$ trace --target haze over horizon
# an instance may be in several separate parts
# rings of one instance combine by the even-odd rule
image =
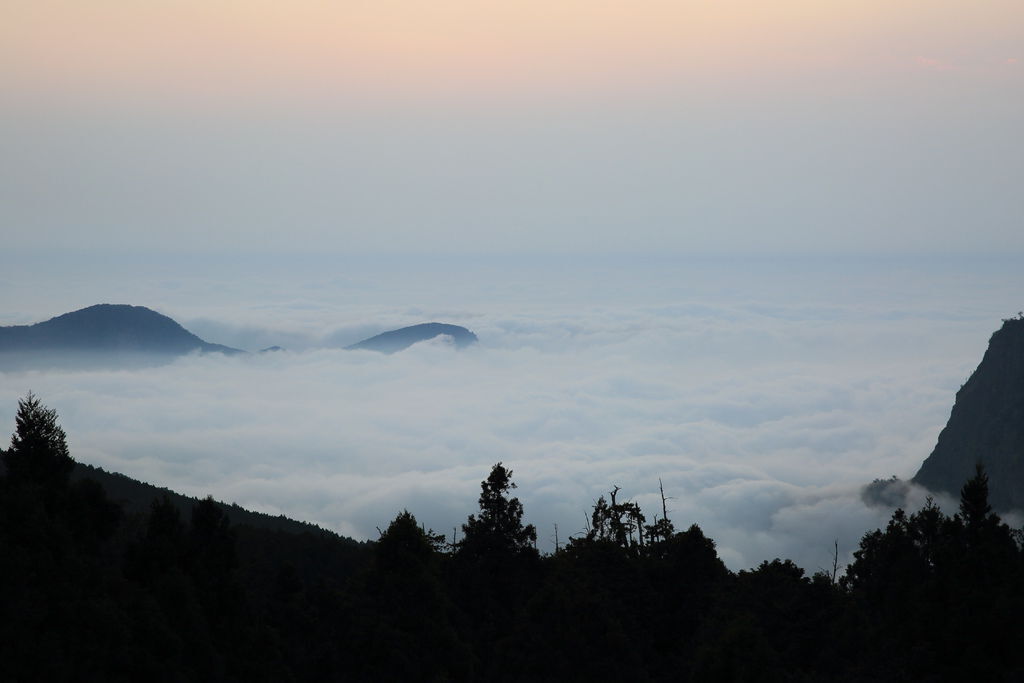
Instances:
[[[676,252],[1018,252],[1024,247],[1021,120],[1024,116],[1024,7],[1004,0],[971,3],[781,2],[676,3],[476,2],[337,4],[317,2],[168,2],[17,0],[0,8],[0,190],[7,248],[43,247],[336,252]]]
[[[1020,311],[1024,158],[1024,5],[1000,0],[972,3],[784,2],[476,3],[168,2],[13,0],[0,9],[0,325],[26,324],[99,302],[142,304],[169,315],[208,341],[254,350],[279,343],[288,354],[246,359],[190,358],[146,371],[0,374],[0,419],[29,388],[60,412],[75,458],[193,494],[215,496],[369,538],[404,506],[441,531],[460,523],[474,507],[478,483],[498,459],[514,469],[528,516],[545,538],[552,522],[572,534],[592,500],[616,483],[651,509],[658,476],[664,479],[679,523],[699,522],[733,569],[782,555],[813,569],[826,563],[836,536],[844,553],[889,513],[863,507],[857,488],[876,476],[910,476],[931,449],[958,387],[977,364],[999,319]],[[480,347],[460,354],[430,343],[384,359],[333,350],[386,329],[432,320],[463,325],[480,335]]]

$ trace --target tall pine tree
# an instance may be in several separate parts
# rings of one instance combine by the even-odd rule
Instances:
[[[16,432],[12,435],[10,448],[3,457],[9,479],[22,483],[33,483],[48,486],[59,486],[65,484],[75,464],[67,448],[65,431],[57,424],[57,412],[43,405],[35,395],[30,392],[25,398],[19,400],[16,418]]]

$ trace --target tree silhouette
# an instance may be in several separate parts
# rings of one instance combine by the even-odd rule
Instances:
[[[1022,668],[1015,655],[1020,634],[1019,615],[1024,606],[1024,585],[1021,581],[1021,553],[1011,529],[992,511],[988,501],[988,478],[980,464],[974,476],[962,486],[960,512],[949,518],[930,499],[920,511],[909,515],[902,510],[895,511],[886,529],[865,534],[841,584],[864,617],[862,633],[865,638],[862,648],[871,650],[892,671],[902,669],[911,680],[1021,680]]]
[[[441,554],[437,552],[438,536],[423,529],[411,513],[403,510],[382,533],[375,547],[372,567],[350,596],[356,612],[351,617],[351,631],[345,636],[354,646],[350,657],[352,679],[389,681],[465,679],[471,652],[460,640],[453,623],[455,609],[445,592],[440,575]],[[381,662],[387,661],[387,671],[382,671]]]
[[[50,486],[65,484],[75,464],[69,453],[64,430],[58,425],[56,411],[43,405],[35,395],[29,392],[25,398],[19,400],[16,418],[16,430],[11,439],[11,448],[3,455],[8,475],[14,481],[35,483]]]
[[[496,556],[533,552],[536,541],[536,530],[534,525],[522,525],[523,507],[518,498],[509,498],[507,494],[517,486],[511,481],[512,472],[500,463],[494,465],[487,479],[481,483],[481,494],[479,499],[480,515],[470,515],[466,523],[462,525],[463,539],[459,544],[458,554],[465,556]]]
[[[992,509],[988,501],[989,492],[988,483],[988,475],[980,462],[975,465],[975,476],[968,480],[961,489],[960,508],[960,513],[969,534],[976,533],[990,522]]]
[[[148,516],[124,513],[94,480],[66,481],[73,462],[55,413],[31,394],[21,400],[10,451],[0,451],[9,471],[0,484],[0,680],[410,681],[511,680],[764,681],[1024,681],[1019,645],[1024,633],[1024,559],[1020,539],[991,509],[983,467],[962,488],[958,514],[949,517],[930,499],[918,512],[895,511],[887,526],[864,535],[842,579],[821,573],[810,578],[790,560],[779,559],[733,574],[717,555],[715,543],[697,525],[675,532],[663,492],[661,512],[649,526],[635,503],[620,500],[618,487],[596,502],[587,535],[574,537],[554,555],[539,556],[534,526],[525,524],[510,470],[497,463],[481,486],[478,512],[469,516],[453,553],[442,552],[443,537],[425,529],[403,510],[373,544],[231,524],[223,506],[208,498],[194,504],[190,519],[170,495],[151,503]]]
[[[637,552],[644,544],[645,518],[638,504],[632,501],[618,502],[617,498],[620,488],[616,485],[610,493],[611,504],[602,495],[595,504],[591,517],[591,527],[586,538],[590,540],[612,542],[622,548]]]
[[[467,616],[474,627],[467,633],[478,656],[481,668],[473,674],[479,680],[493,680],[503,678],[518,655],[517,650],[508,648],[509,639],[523,620],[522,611],[538,580],[539,556],[535,547],[536,533],[534,526],[522,524],[523,507],[519,499],[508,495],[515,486],[511,479],[512,472],[500,463],[494,465],[487,479],[482,482],[478,514],[470,515],[462,527],[463,537],[457,545],[448,576],[456,604]]]

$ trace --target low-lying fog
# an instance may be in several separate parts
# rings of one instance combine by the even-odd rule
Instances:
[[[17,398],[32,390],[59,413],[76,459],[174,489],[314,522],[356,538],[372,538],[404,507],[433,529],[449,534],[475,509],[480,483],[497,460],[511,467],[529,521],[537,525],[542,550],[552,549],[555,523],[561,540],[582,532],[593,500],[617,484],[652,517],[661,478],[677,528],[697,523],[714,539],[725,562],[735,570],[778,556],[792,558],[810,571],[830,564],[833,538],[846,558],[866,530],[884,523],[891,511],[864,506],[859,487],[877,477],[911,477],[933,446],[959,388],[980,360],[992,331],[1019,308],[1020,276],[1010,261],[936,262],[798,259],[749,261],[645,259],[589,261],[461,258],[378,261],[315,259],[301,266],[266,260],[185,265],[164,261],[88,267],[69,257],[51,278],[14,265],[3,274],[1,324],[31,323],[96,302],[133,303],[166,313],[208,341],[255,350],[278,343],[288,351],[240,357],[195,356],[147,369],[0,373],[0,412],[12,430]],[[481,343],[461,352],[437,338],[392,356],[337,348],[383,330],[424,321],[456,323],[475,331]]]

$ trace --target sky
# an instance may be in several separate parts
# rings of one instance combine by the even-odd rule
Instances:
[[[2,0],[0,15],[0,324],[26,324],[103,301],[151,306],[210,341],[255,350],[278,343],[289,351],[273,356],[185,358],[169,366],[139,371],[0,374],[0,420],[30,388],[61,414],[76,458],[179,490],[302,518],[366,539],[404,506],[441,531],[472,513],[480,481],[499,459],[514,470],[529,517],[548,542],[552,525],[576,534],[593,499],[616,484],[653,512],[661,477],[678,524],[701,523],[732,569],[783,555],[812,569],[829,564],[833,537],[847,557],[861,534],[890,513],[863,505],[858,488],[875,477],[910,476],[931,449],[953,401],[1001,319],[1021,309],[1024,196],[1024,6],[1015,1],[634,2],[229,0]],[[438,341],[386,358],[338,349],[384,329],[430,320],[466,325],[482,339],[478,348],[459,354]]]
[[[0,182],[7,245],[204,250],[504,252],[750,252],[835,251],[884,252],[1013,251],[1021,249],[1024,163],[1024,7],[1014,0],[866,2],[789,0],[578,2],[257,1],[5,0],[0,9]]]

